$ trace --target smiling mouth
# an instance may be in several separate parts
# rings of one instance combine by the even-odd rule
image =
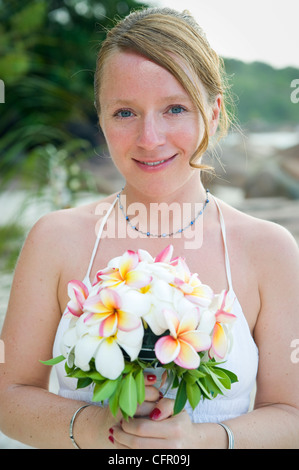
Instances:
[[[146,166],[152,167],[160,165],[173,159],[174,159],[175,155],[171,157],[170,158],[157,161],[153,162],[148,161],[144,161],[136,160],[139,164],[142,164]]]
[[[160,160],[162,161],[152,162],[140,162],[140,163],[150,166],[155,166],[165,162],[167,160]]]

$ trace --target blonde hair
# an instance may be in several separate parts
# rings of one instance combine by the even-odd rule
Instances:
[[[99,96],[104,65],[107,58],[116,51],[134,51],[150,59],[170,72],[185,89],[200,112],[204,123],[204,135],[197,149],[190,160],[190,165],[195,168],[211,170],[210,166],[199,164],[199,160],[208,147],[209,143],[209,122],[206,114],[202,97],[198,84],[187,75],[181,62],[186,65],[193,75],[199,78],[207,93],[209,105],[213,105],[218,94],[222,96],[218,132],[219,139],[227,133],[230,122],[224,99],[227,89],[225,82],[225,77],[223,61],[210,46],[203,31],[188,11],[179,12],[169,8],[147,8],[133,12],[115,25],[108,33],[100,48],[98,55],[95,76],[95,103],[98,114],[101,112]]]

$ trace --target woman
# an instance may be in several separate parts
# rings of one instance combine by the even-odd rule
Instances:
[[[99,53],[95,81],[96,108],[112,159],[127,182],[122,192],[87,206],[52,213],[42,218],[32,229],[23,248],[16,270],[2,337],[5,343],[6,363],[1,366],[0,407],[0,426],[5,434],[35,447],[123,448],[223,448],[232,447],[233,436],[236,448],[294,448],[299,446],[299,367],[290,360],[290,344],[299,332],[297,287],[299,279],[299,260],[297,246],[288,232],[277,225],[250,217],[212,197],[199,218],[195,209],[208,198],[200,178],[206,166],[200,161],[211,137],[226,130],[228,122],[224,99],[226,94],[221,75],[221,63],[192,17],[186,12],[181,14],[168,9],[148,9],[132,13],[109,33]],[[146,401],[128,422],[113,418],[108,409],[95,406],[82,407],[91,400],[90,391],[75,391],[59,369],[60,396],[48,392],[49,370],[38,361],[51,357],[54,342],[54,355],[60,352],[58,346],[67,325],[62,315],[68,302],[67,285],[71,279],[83,279],[88,285],[99,268],[128,249],[142,248],[155,255],[170,243],[174,244],[174,254],[184,256],[192,272],[197,272],[202,282],[211,286],[215,293],[227,289],[236,295],[234,345],[226,366],[237,372],[239,380],[227,397],[201,403],[194,412],[188,408],[173,417],[173,396],[160,397],[153,374],[146,377]],[[151,203],[189,204],[191,225],[174,211],[169,214],[170,229],[164,236],[162,222],[151,217]],[[96,240],[95,228],[108,205],[111,210],[104,220],[108,223],[113,216],[116,231]],[[124,216],[134,202],[148,209],[135,217],[135,231]],[[250,394],[256,379],[257,389],[254,410],[248,413]],[[186,240],[204,233],[199,244],[187,247]],[[71,419],[72,423],[71,440],[68,434]]]

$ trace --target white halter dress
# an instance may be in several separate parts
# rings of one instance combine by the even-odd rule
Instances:
[[[225,395],[218,395],[214,400],[201,400],[194,411],[188,402],[185,407],[190,416],[192,421],[196,423],[205,422],[220,422],[237,417],[248,412],[250,406],[251,394],[254,388],[255,384],[258,366],[258,349],[251,335],[247,321],[245,317],[237,297],[232,312],[236,315],[237,319],[233,327],[233,346],[226,362],[222,367],[232,371],[238,376],[238,382],[233,384],[231,390],[227,391]],[[66,398],[79,400],[92,403],[92,399],[93,389],[92,385],[83,389],[76,390],[77,379],[65,377],[64,361],[55,366],[56,370],[59,389],[58,394]],[[226,272],[229,289],[229,294],[235,295],[233,288],[226,236],[225,223],[220,207],[216,199],[214,198],[218,209],[223,241]],[[115,205],[117,198],[110,208],[102,222],[91,257],[88,269],[83,281],[88,288],[91,288],[90,274],[91,270],[105,224]],[[62,315],[57,331],[53,347],[53,358],[61,354],[60,347],[61,341],[64,334],[68,327],[70,319]],[[165,396],[169,398],[174,398],[176,390],[169,390]]]

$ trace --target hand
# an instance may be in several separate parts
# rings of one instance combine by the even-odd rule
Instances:
[[[127,421],[123,419],[118,425],[114,426],[110,430],[114,445],[115,448],[121,449],[125,448],[138,449],[157,449],[161,448],[165,449],[188,448],[192,448],[192,442],[196,448],[195,438],[198,441],[199,436],[194,432],[194,425],[191,421],[187,412],[183,411],[177,415],[173,416],[173,411],[174,401],[162,398],[154,407],[151,403],[152,409],[149,418],[139,417],[132,418]]]

